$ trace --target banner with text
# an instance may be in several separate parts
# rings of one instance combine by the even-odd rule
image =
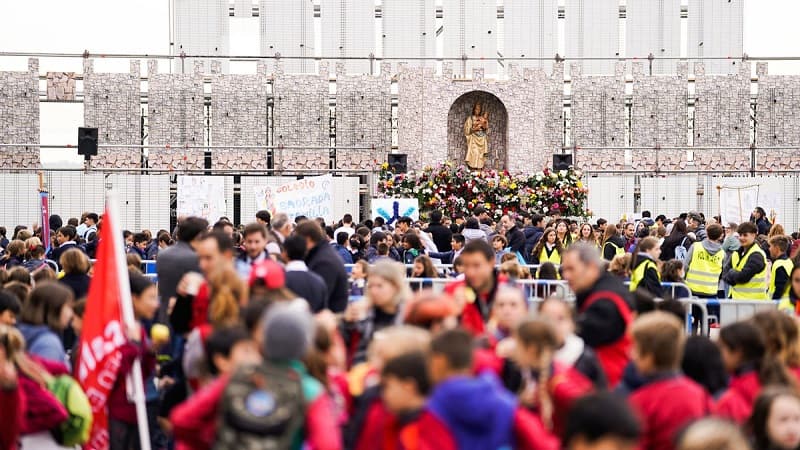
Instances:
[[[310,177],[289,182],[276,187],[272,186],[258,186],[254,187],[257,206],[258,210],[267,210],[272,213],[279,212],[286,213],[291,220],[300,215],[310,218],[322,217],[327,221],[334,221],[333,206],[333,177],[329,175]]]

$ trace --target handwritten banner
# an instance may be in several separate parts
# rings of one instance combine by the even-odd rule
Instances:
[[[213,224],[226,214],[225,190],[224,177],[202,176],[178,176],[177,181],[178,186],[177,193],[177,216],[192,216],[204,218]]]
[[[258,186],[254,187],[256,201],[258,210],[264,209],[273,213],[278,212],[286,213],[292,219],[301,215],[310,218],[322,217],[327,221],[334,221],[333,206],[333,179],[331,174],[317,177],[310,177],[299,180],[292,181],[276,187],[270,186]]]
[[[392,224],[398,219],[404,216],[408,216],[415,221],[419,220],[419,204],[417,199],[398,198],[373,198],[371,202],[372,213],[371,218],[382,217],[385,219],[387,224]]]

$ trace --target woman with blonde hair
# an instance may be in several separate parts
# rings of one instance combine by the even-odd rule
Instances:
[[[343,317],[343,331],[342,336],[348,349],[356,349],[348,356],[349,366],[365,361],[367,348],[375,333],[389,326],[399,323],[402,317],[401,310],[403,304],[411,298],[412,292],[406,280],[404,264],[386,260],[380,260],[371,267],[364,300],[353,301],[348,305]]]
[[[210,274],[208,284],[210,293],[209,306],[209,321],[214,327],[233,326],[239,323],[239,314],[240,306],[244,306],[248,296],[247,288],[240,278],[235,270],[227,268],[222,268]]]

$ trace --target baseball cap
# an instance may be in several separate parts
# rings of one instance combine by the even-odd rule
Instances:
[[[255,264],[250,273],[248,285],[252,287],[255,283],[259,281],[268,289],[278,289],[285,286],[285,272],[282,266],[270,259],[266,259]]]

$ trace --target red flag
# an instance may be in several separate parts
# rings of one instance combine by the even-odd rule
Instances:
[[[76,376],[90,401],[94,419],[90,440],[84,447],[87,450],[106,450],[109,446],[107,407],[107,400],[110,392],[116,381],[121,360],[120,347],[126,343],[127,339],[124,327],[122,301],[127,296],[129,302],[129,284],[124,266],[119,267],[120,261],[124,259],[123,248],[118,244],[117,218],[111,215],[108,206],[104,215],[93,278],[90,284],[80,340],[79,359]]]

